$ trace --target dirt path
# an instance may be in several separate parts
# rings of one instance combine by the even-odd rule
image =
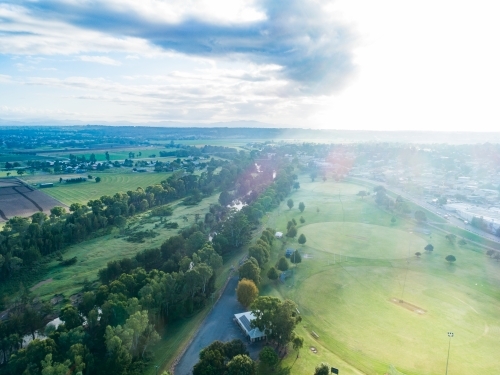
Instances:
[[[31,286],[30,291],[33,291],[44,285],[49,283],[53,281],[53,279],[51,278],[44,280],[40,282],[39,282],[32,287]]]

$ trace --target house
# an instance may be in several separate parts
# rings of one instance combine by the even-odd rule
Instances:
[[[250,310],[246,312],[237,314],[234,315],[234,320],[240,327],[245,334],[251,342],[260,341],[266,339],[266,334],[257,328],[252,328],[250,322],[256,318]]]
[[[283,237],[283,233],[281,232],[276,232],[275,235],[276,238],[282,238]]]

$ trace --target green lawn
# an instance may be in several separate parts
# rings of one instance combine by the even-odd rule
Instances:
[[[43,192],[51,196],[68,205],[72,203],[79,203],[86,204],[89,200],[99,198],[104,195],[113,195],[118,192],[126,192],[129,190],[135,190],[139,187],[145,188],[151,185],[157,184],[168,177],[170,173],[159,173],[151,172],[139,173],[128,170],[121,171],[116,169],[116,171],[96,172],[88,172],[94,177],[101,177],[101,182],[99,183],[92,181],[74,184],[69,184],[59,183],[59,178],[86,177],[88,174],[76,175],[45,175],[39,174],[32,176],[24,176],[23,180],[31,184],[37,184],[43,182],[53,182],[55,187],[42,189]]]
[[[308,256],[294,271],[294,276],[284,284],[275,285],[266,281],[261,286],[261,294],[275,295],[295,300],[304,319],[297,332],[306,339],[298,360],[294,351],[284,359],[283,366],[291,366],[293,375],[312,374],[316,365],[324,361],[339,369],[341,374],[385,374],[392,365],[406,375],[444,374],[448,344],[447,331],[453,331],[449,370],[449,374],[497,374],[500,324],[498,313],[500,309],[500,263],[489,259],[481,249],[471,244],[463,246],[450,244],[441,232],[432,230],[432,235],[416,233],[412,222],[398,218],[394,226],[390,224],[391,215],[377,208],[372,198],[361,199],[355,196],[361,186],[329,182],[310,182],[301,177],[301,189],[291,195],[295,205],[290,211],[285,203],[268,218],[277,229],[285,232],[287,221],[293,218],[298,222],[301,215],[307,222],[298,226],[298,233],[307,235],[307,243],[302,247],[294,240],[276,245],[270,267],[287,247],[297,247]],[[447,254],[454,254],[458,261],[451,266],[444,259]],[[432,254],[426,254],[422,247],[431,242],[435,248]],[[301,200],[307,207],[302,215],[297,208]],[[415,307],[399,304],[400,298]],[[321,337],[317,340],[310,334],[313,330]],[[334,262],[334,254],[344,254],[342,263],[337,255]],[[424,253],[419,259],[413,254],[417,251]],[[316,355],[310,349],[313,345],[318,350]]]

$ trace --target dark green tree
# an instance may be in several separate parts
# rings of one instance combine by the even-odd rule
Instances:
[[[245,278],[246,279],[251,280],[256,284],[254,285],[259,285],[261,280],[260,275],[260,269],[257,262],[254,258],[250,258],[255,260],[253,261],[249,259],[238,269],[239,275],[239,279],[241,280]]]
[[[291,254],[290,259],[291,263],[295,264],[296,265],[300,263],[301,263],[302,259],[301,255],[298,250],[296,250]]]
[[[453,255],[447,255],[445,259],[451,264],[455,262],[456,261],[456,257]]]
[[[267,276],[270,280],[275,281],[278,279],[279,275],[279,274],[275,267],[272,267],[268,270],[267,275]]]
[[[314,375],[329,375],[330,371],[330,366],[328,363],[324,363],[324,362],[317,366],[316,366],[315,370]]]
[[[288,199],[287,201],[287,205],[291,211],[292,207],[293,209],[294,203],[292,199]]]
[[[247,355],[237,355],[228,362],[227,367],[227,375],[256,375],[256,367],[254,361]]]
[[[300,202],[298,207],[301,213],[305,210],[305,204],[302,202]]]
[[[298,239],[298,243],[302,245],[304,245],[306,242],[307,241],[305,235],[303,234],[301,234]]]
[[[283,255],[278,261],[276,265],[276,268],[281,271],[285,271],[288,270],[289,266],[288,261]]]
[[[279,360],[279,356],[273,348],[269,346],[265,346],[259,353],[259,361],[263,364],[269,368],[273,369],[277,364]]]

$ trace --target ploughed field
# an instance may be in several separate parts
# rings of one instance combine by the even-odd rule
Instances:
[[[352,184],[317,181],[312,183],[304,177],[300,179],[301,189],[291,194],[295,206],[290,211],[285,202],[270,220],[278,230],[286,232],[286,223],[293,218],[298,222],[298,236],[303,233],[307,239],[306,245],[299,245],[296,240],[288,239],[279,256],[289,247],[298,248],[303,256],[302,262],[293,271],[293,276],[276,287],[267,281],[262,287],[262,294],[273,294],[296,301],[303,320],[297,331],[306,339],[298,359],[294,353],[285,358],[284,365],[290,365],[292,374],[313,373],[316,365],[324,361],[339,369],[341,374],[386,374],[395,369],[404,375],[441,374],[445,372],[449,339],[447,333],[453,332],[448,370],[450,374],[498,374],[500,370],[497,353],[500,349],[500,263],[489,258],[483,249],[469,243],[462,245],[451,243],[445,238],[446,234],[430,227],[430,234],[423,234],[410,217],[405,219],[398,217],[395,224],[390,222],[393,215],[378,208],[370,197],[361,198],[355,195],[366,188]],[[446,262],[445,257],[452,254],[458,259],[453,265]],[[435,246],[430,254],[423,249],[429,242]],[[305,203],[306,209],[302,214],[297,208],[300,201]],[[302,215],[306,223],[299,224]]]
[[[27,217],[32,215],[37,212],[43,212],[50,215],[50,209],[56,206],[64,206],[61,202],[39,190],[27,185],[18,179],[12,178],[0,178],[0,222],[4,222],[15,216]]]

